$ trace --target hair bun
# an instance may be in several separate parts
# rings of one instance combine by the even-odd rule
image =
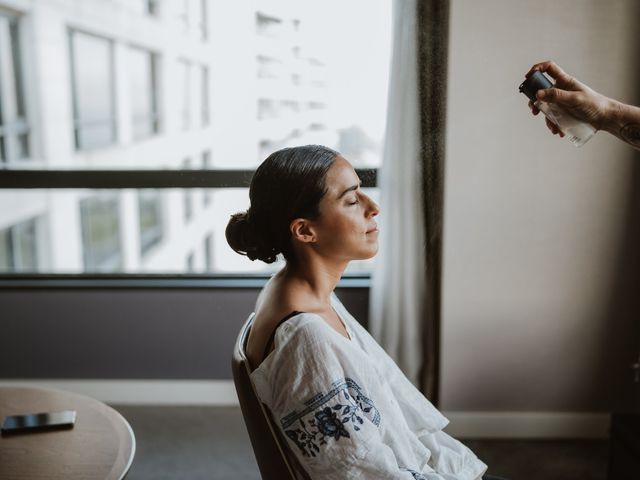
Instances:
[[[275,262],[278,253],[275,249],[264,246],[264,241],[259,236],[250,220],[249,211],[245,212],[240,212],[232,215],[226,227],[225,234],[228,243],[233,250],[240,254],[245,255],[252,261],[257,259],[269,263]]]

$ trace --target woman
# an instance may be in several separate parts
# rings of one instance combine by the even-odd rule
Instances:
[[[442,431],[448,421],[408,380],[385,352],[347,311],[333,292],[350,260],[373,258],[378,248],[378,231],[375,219],[379,212],[378,205],[361,190],[359,178],[351,165],[335,151],[321,146],[311,145],[280,150],[269,156],[256,170],[250,189],[250,207],[247,212],[232,215],[226,230],[227,242],[237,253],[272,264],[281,253],[287,264],[268,281],[257,299],[254,322],[248,339],[247,356],[253,368],[251,378],[259,398],[270,410],[300,462],[312,478],[327,479],[367,478],[473,480],[480,479],[487,468],[468,448]]]

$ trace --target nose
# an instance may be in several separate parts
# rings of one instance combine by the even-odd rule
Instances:
[[[367,196],[367,199],[369,203],[369,207],[367,210],[367,216],[371,218],[376,216],[378,215],[380,211],[379,207],[376,202],[371,199],[371,198]]]

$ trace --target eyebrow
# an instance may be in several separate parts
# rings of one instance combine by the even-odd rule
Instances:
[[[355,185],[352,186],[343,191],[339,196],[338,199],[342,198],[345,194],[351,191],[355,191],[356,190],[361,186],[361,181],[359,184]]]

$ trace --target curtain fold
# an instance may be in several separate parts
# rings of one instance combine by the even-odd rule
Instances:
[[[381,191],[380,248],[371,283],[369,325],[371,333],[415,385],[437,406],[439,378],[440,292],[442,221],[442,176],[444,163],[446,71],[449,2],[434,0],[393,0],[392,46],[385,141],[379,179]]]
[[[415,385],[419,386],[422,360],[422,323],[426,282],[424,239],[424,220],[422,196],[422,171],[420,159],[420,139],[417,54],[417,0],[394,0],[392,18],[392,50],[389,83],[387,116],[382,166],[379,172],[379,184],[381,191],[380,235],[379,239],[380,251],[372,277],[369,324],[371,333]]]
[[[425,249],[427,282],[426,287],[426,298],[422,347],[422,361],[420,377],[420,384],[423,392],[438,406],[440,391],[441,292],[442,266],[444,174],[446,131],[446,111],[450,0],[420,0],[418,4],[417,14],[418,20],[418,78],[420,105],[421,143],[420,160],[423,166],[422,189],[425,209],[423,209],[426,237]]]

